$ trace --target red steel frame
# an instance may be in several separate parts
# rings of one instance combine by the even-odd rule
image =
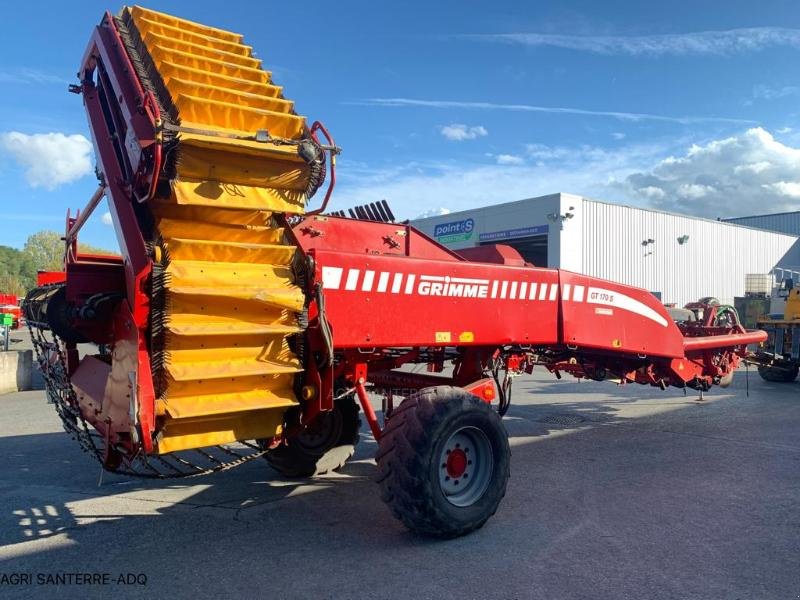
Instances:
[[[706,389],[736,368],[748,344],[764,341],[764,332],[746,332],[740,325],[714,326],[710,307],[707,321],[691,328],[676,325],[655,297],[643,290],[574,273],[530,266],[511,248],[503,247],[464,255],[492,262],[474,262],[440,245],[408,225],[355,220],[322,215],[335,183],[335,159],[331,152],[329,185],[322,206],[288,230],[312,267],[304,289],[309,297],[308,354],[304,370],[301,424],[310,423],[322,411],[332,409],[336,386],[345,381],[357,394],[376,439],[382,429],[367,395],[367,383],[386,393],[385,415],[391,413],[393,395],[441,383],[458,384],[488,403],[506,393],[496,374],[529,370],[539,363],[557,375],[564,371],[578,377]],[[138,203],[152,195],[161,170],[160,120],[154,100],[136,78],[111,14],[107,14],[92,36],[80,69],[82,92],[122,258],[79,256],[74,243],[87,211],[68,221],[67,298],[76,307],[99,294],[115,294],[124,300],[91,319],[76,319],[74,327],[90,341],[114,345],[111,364],[87,356],[78,364],[75,344],[69,347],[69,370],[85,416],[107,439],[107,446],[122,445],[131,453],[153,451],[155,402],[149,356],[148,289],[152,264],[139,226]],[[427,363],[429,374],[413,374],[395,370],[408,362]],[[435,376],[450,359],[455,364],[452,377]],[[310,132],[320,131],[334,148],[333,140],[319,123]],[[99,190],[87,206],[89,213],[102,195]]]

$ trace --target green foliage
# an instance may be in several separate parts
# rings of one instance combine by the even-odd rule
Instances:
[[[0,293],[8,293],[22,296],[36,284],[38,270],[55,271],[63,270],[64,243],[61,239],[61,235],[53,231],[40,231],[29,236],[22,250],[0,245]],[[79,252],[102,254],[117,254],[112,252],[86,244],[79,243]]]
[[[17,249],[0,245],[0,293],[7,293],[21,295],[27,290],[34,286],[36,281],[36,270],[32,261],[29,255]]]
[[[24,244],[23,252],[27,253],[32,259],[36,269],[48,271],[58,271],[63,269],[64,244],[59,234],[53,231],[40,231],[29,236]]]

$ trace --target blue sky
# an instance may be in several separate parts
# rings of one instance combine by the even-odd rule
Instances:
[[[472,2],[344,2],[263,3],[230,1],[158,2],[148,7],[243,33],[303,115],[324,121],[343,148],[334,208],[386,198],[401,218],[479,206],[559,191],[710,217],[800,209],[800,81],[796,64],[800,55],[800,13],[795,2]],[[42,229],[62,230],[66,208],[80,208],[95,189],[88,129],[80,98],[67,92],[92,29],[106,9],[118,10],[121,6],[85,1],[17,3],[5,13],[14,24],[0,40],[0,183],[4,192],[1,244],[21,247],[29,233]],[[86,226],[83,241],[114,249],[113,229],[102,222],[103,208]]]

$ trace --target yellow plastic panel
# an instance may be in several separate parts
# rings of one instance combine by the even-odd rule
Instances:
[[[190,398],[178,398],[170,397],[165,400],[165,407],[167,412],[171,417],[181,419],[192,418],[250,411],[266,408],[287,408],[297,403],[290,400],[292,392],[290,387],[273,390],[256,390],[240,393],[232,393],[217,395],[194,396]]]
[[[235,326],[244,322],[257,329],[262,326],[296,326],[297,322],[296,316],[292,311],[282,307],[268,305],[250,298],[237,298],[227,294],[218,295],[180,294],[171,289],[170,298],[170,311],[166,326],[185,327],[208,324],[228,324]]]
[[[195,285],[184,286],[176,285],[171,285],[169,289],[170,295],[177,295],[213,297],[225,297],[263,303],[269,306],[283,308],[299,312],[303,308],[304,298],[302,291],[298,288],[278,288],[250,287],[240,286],[235,288],[206,287]]]
[[[166,85],[169,86],[170,81],[177,79],[229,90],[233,92],[239,92],[262,95],[266,97],[280,97],[283,87],[269,83],[262,83],[223,76],[217,73],[207,72],[189,68],[163,60],[159,66],[159,72]]]
[[[293,108],[293,102],[279,98],[244,92],[226,87],[220,87],[173,77],[168,84],[169,90],[174,97],[181,95],[199,97],[209,100],[231,104],[242,107],[246,107],[282,113],[290,113]]]
[[[253,57],[209,46],[208,44],[198,43],[190,41],[177,39],[157,33],[153,31],[146,31],[142,36],[144,42],[150,48],[156,45],[169,50],[175,50],[181,52],[205,57],[223,61],[228,63],[246,67],[259,69],[261,65],[261,61]]]
[[[196,221],[160,218],[158,225],[163,236],[173,238],[186,238],[193,235],[198,239],[213,241],[237,242],[254,244],[260,242],[271,244],[280,244],[283,238],[283,230],[276,228],[271,228],[264,226],[230,226],[226,224],[215,224]]]
[[[264,361],[233,361],[229,362],[199,361],[188,363],[172,363],[167,366],[167,372],[177,381],[203,381],[213,379],[231,379],[242,376],[265,375],[289,373],[296,373],[302,370],[298,365],[271,363]]]
[[[181,336],[198,337],[215,336],[226,337],[235,336],[240,337],[246,335],[274,335],[278,334],[282,336],[302,331],[298,326],[286,325],[271,325],[242,322],[233,323],[225,322],[204,322],[181,325],[171,322],[167,327],[168,332]]]
[[[241,44],[243,40],[243,36],[236,33],[204,25],[191,21],[135,5],[129,9],[135,18],[145,18],[153,22],[163,24],[181,30],[217,39],[236,44]]]
[[[179,179],[173,187],[177,203],[208,205],[224,208],[242,208],[266,210],[277,212],[302,212],[304,201],[303,193],[307,185],[308,170],[300,165],[277,164],[280,161],[267,161],[248,155],[241,155],[194,146],[190,143],[183,143],[180,149],[178,168]],[[185,180],[189,180],[187,185],[181,185]]]
[[[177,419],[168,421],[163,431],[163,436],[158,442],[158,452],[163,454],[193,448],[198,448],[231,443],[238,440],[270,438],[280,433],[282,428],[284,408],[269,410],[253,411],[222,416],[217,418]]]
[[[176,238],[171,238],[167,244],[170,255],[173,260],[210,261],[216,261],[230,263],[261,263],[277,265],[289,265],[297,250],[293,246],[258,244],[234,242],[215,242],[204,240],[191,240]]]
[[[282,138],[296,139],[302,135],[305,125],[304,117],[286,113],[276,112],[216,101],[198,97],[180,94],[173,97],[175,104],[178,108],[183,123],[203,124],[214,128],[252,134],[259,130],[267,130],[271,136]]]
[[[157,67],[163,61],[192,69],[213,72],[223,76],[265,84],[270,82],[270,74],[261,69],[242,66],[207,57],[162,47],[156,44],[147,47]]]

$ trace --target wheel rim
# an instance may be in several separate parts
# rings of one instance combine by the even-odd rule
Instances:
[[[485,433],[476,427],[464,427],[454,432],[445,443],[439,458],[438,471],[440,488],[446,499],[455,506],[464,507],[472,505],[480,499],[487,489],[491,480],[493,469],[493,452],[492,447]]]
[[[340,438],[343,426],[341,413],[337,410],[333,410],[319,416],[315,422],[301,432],[296,438],[297,445],[307,452],[312,453],[323,453],[333,447]]]

